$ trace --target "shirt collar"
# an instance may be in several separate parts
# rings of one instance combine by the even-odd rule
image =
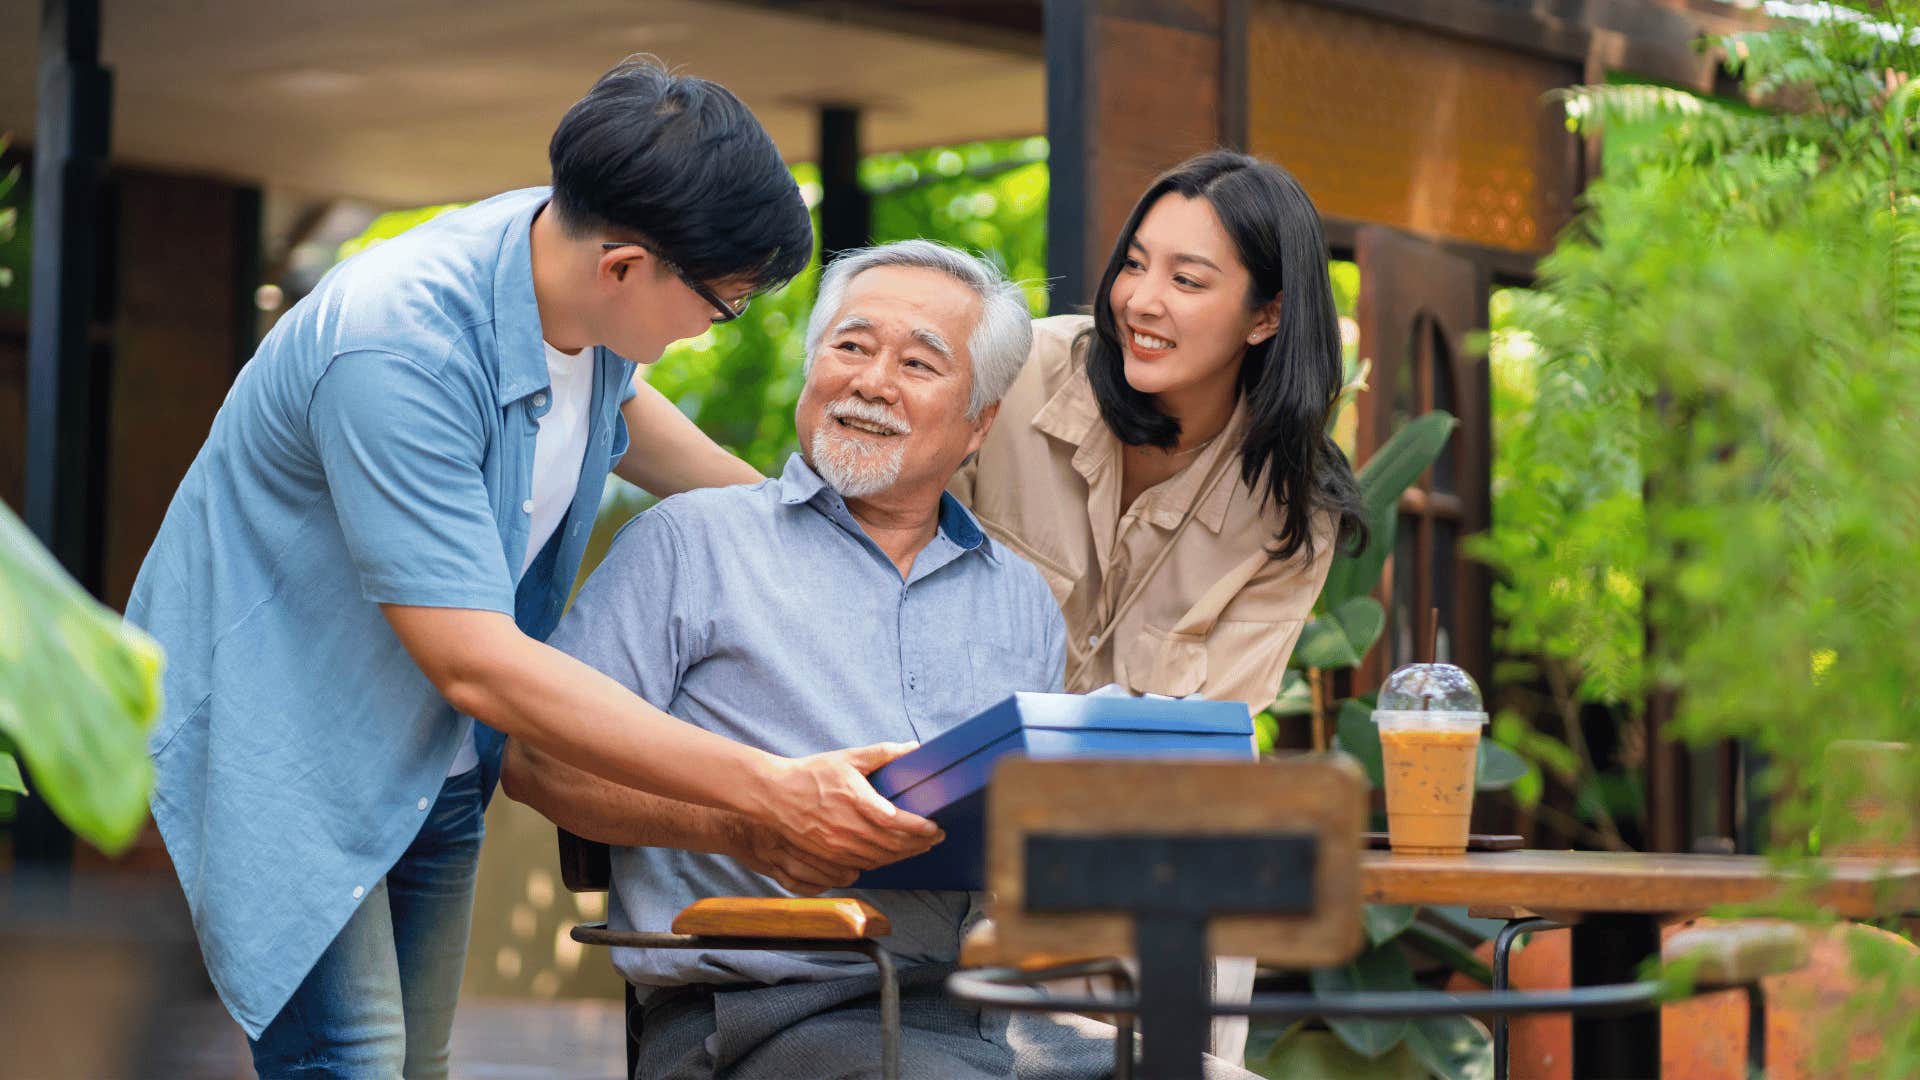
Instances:
[[[1030,422],[1034,429],[1079,448],[1073,464],[1091,481],[1091,472],[1103,468],[1120,469],[1118,454],[1099,455],[1099,435],[1107,435],[1106,442],[1118,442],[1106,428],[1083,366],[1075,363],[1066,379]],[[1192,465],[1175,476],[1163,491],[1157,492],[1148,516],[1156,527],[1173,528],[1193,500],[1195,487],[1213,472],[1221,454],[1237,455],[1249,420],[1244,398],[1237,402],[1227,425]],[[1221,474],[1194,510],[1196,519],[1215,533],[1221,532],[1227,512],[1240,486],[1238,466],[1230,463],[1221,466]]]
[[[535,215],[547,205],[546,188],[528,190],[540,196],[514,214],[506,224],[495,266],[493,285],[493,327],[498,369],[497,404],[502,407],[548,386],[549,378],[531,267],[531,228]]]
[[[1097,404],[1083,366],[1074,362],[1069,374],[1060,387],[1034,416],[1030,424],[1035,430],[1077,446],[1082,445],[1101,421]]]
[[[833,516],[845,516],[847,524],[857,525],[841,498],[805,460],[799,452],[791,454],[778,481],[781,503],[787,505],[811,503]],[[950,494],[942,491],[938,530],[947,540],[963,551],[980,550],[995,563],[1002,561],[997,549],[968,509]]]

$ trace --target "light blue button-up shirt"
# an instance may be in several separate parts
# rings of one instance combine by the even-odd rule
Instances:
[[[792,757],[875,742],[927,740],[1016,691],[1057,691],[1065,671],[1065,625],[1049,588],[1033,565],[992,542],[953,496],[942,494],[938,532],[914,561],[906,580],[836,495],[796,453],[780,478],[755,486],[690,492],[666,500],[623,529],[551,641],[682,720],[778,754]],[[777,884],[717,855],[658,848],[614,850],[612,926],[664,931],[681,908],[701,896],[783,895]],[[628,979],[641,985],[723,982],[773,983],[844,976],[868,961],[846,954],[616,950],[615,963]],[[905,963],[953,960],[974,899],[966,892],[857,891],[889,916],[888,950]]]
[[[524,576],[537,422],[551,398],[531,271],[530,224],[549,192],[527,188],[440,217],[341,264],[281,319],[240,374],[173,501],[135,584],[126,615],[166,647],[165,711],[149,742],[158,772],[151,807],[186,894],[215,987],[249,1035],[257,1037],[422,825],[463,738],[463,724],[405,652],[378,607],[380,603],[506,612],[530,635],[544,640],[560,618],[610,468],[629,444],[618,406],[631,394],[632,363],[599,349],[585,460],[568,516]],[[497,773],[502,737],[483,726],[475,730],[488,792]]]

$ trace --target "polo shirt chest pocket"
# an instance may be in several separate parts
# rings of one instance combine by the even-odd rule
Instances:
[[[1004,699],[1014,692],[1049,692],[1055,689],[1049,679],[1048,665],[1044,657],[1021,653],[985,642],[969,642],[969,685],[965,714],[971,716]]]

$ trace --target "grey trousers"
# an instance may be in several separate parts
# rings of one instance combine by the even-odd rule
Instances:
[[[876,1080],[880,1067],[878,975],[870,972],[838,979],[775,986],[689,987],[654,992],[641,1007],[639,1060],[635,1080]],[[901,970],[901,1075],[904,1080],[1104,1080],[1112,1074],[1114,1028],[1083,1018],[986,1010],[949,999],[943,989],[948,965],[921,965]],[[1258,1080],[1253,1074],[1209,1058],[1205,1080]]]

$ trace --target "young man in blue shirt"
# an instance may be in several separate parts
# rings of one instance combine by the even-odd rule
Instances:
[[[676,721],[602,674],[544,644],[567,599],[609,470],[657,494],[761,479],[710,441],[633,375],[671,343],[738,315],[752,296],[803,269],[813,244],[808,213],[771,139],[726,90],[641,60],[619,64],[564,116],[550,144],[553,186],[508,193],[439,218],[340,265],[278,323],[239,377],[176,496],[134,587],[127,615],[167,647],[166,710],[150,742],[158,774],[151,808],[182,882],[214,985],[248,1036],[261,1075],[442,1076],[466,944],[481,823],[507,734],[607,780],[743,814],[785,861],[872,865],[926,849],[938,830],[881,800],[863,776],[905,747],[879,746],[787,759]]]

